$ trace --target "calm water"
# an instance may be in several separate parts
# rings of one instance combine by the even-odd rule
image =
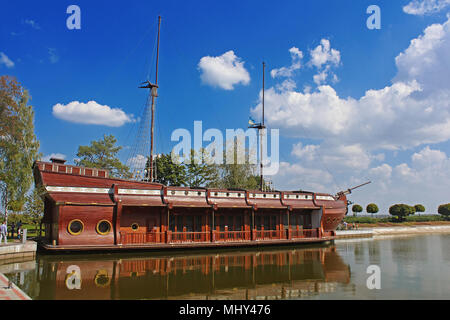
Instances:
[[[383,238],[341,241],[325,246],[267,248],[262,250],[220,251],[216,252],[204,251],[164,254],[120,254],[48,256],[40,255],[32,262],[15,264],[19,271],[8,272],[8,266],[0,266],[4,273],[34,299],[267,299],[450,299],[450,234]],[[366,272],[369,265],[378,265],[381,270],[381,289],[369,290],[366,285],[367,278],[371,275]]]

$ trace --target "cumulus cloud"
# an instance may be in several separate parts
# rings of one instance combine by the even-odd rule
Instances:
[[[2,52],[0,52],[0,65],[3,64],[8,68],[10,68],[14,67],[15,64],[14,63],[7,55]]]
[[[435,13],[440,11],[450,5],[450,0],[414,0],[409,3],[403,7],[403,11],[408,14],[417,15],[423,15]]]
[[[131,169],[140,169],[145,168],[146,163],[148,158],[143,155],[139,154],[134,157],[129,158],[126,163]]]
[[[315,89],[297,89],[295,85],[275,85],[267,90],[265,96],[266,125],[280,129],[280,134],[299,139],[292,147],[293,163],[282,163],[278,174],[273,177],[277,189],[288,189],[309,188],[315,191],[335,192],[371,180],[373,183],[352,194],[350,199],[364,206],[375,201],[380,207],[380,213],[386,214],[389,207],[395,203],[424,204],[428,212],[436,213],[437,206],[447,199],[450,186],[450,159],[444,151],[431,147],[430,144],[447,142],[450,138],[450,75],[442,69],[450,64],[450,17],[443,23],[430,25],[405,48],[396,58],[397,73],[390,84],[380,89],[369,89],[359,98],[341,97],[331,85],[320,85]],[[330,47],[325,43],[317,56],[309,65],[322,71],[327,70],[327,66],[333,66],[341,59],[320,58],[320,53]],[[256,116],[261,113],[261,102],[250,111]],[[299,141],[305,138],[315,143]]]
[[[45,162],[49,162],[51,158],[61,159],[65,160],[66,159],[66,155],[65,154],[57,153],[51,153],[51,154],[44,156],[41,160]]]
[[[132,115],[127,114],[119,108],[112,108],[106,105],[101,105],[94,101],[91,101],[84,103],[77,101],[73,101],[65,105],[59,103],[53,106],[53,115],[58,118],[66,121],[83,124],[103,125],[113,127],[118,127],[123,125],[126,123],[135,121]]]
[[[59,57],[55,48],[48,48],[49,59],[51,63],[57,63],[59,61]]]
[[[276,69],[271,70],[270,75],[271,73],[272,78],[281,77],[290,77],[292,76],[294,71],[300,69],[301,67],[301,60],[303,57],[303,53],[298,48],[294,47],[292,47],[289,51],[291,55],[291,59],[292,61],[291,66],[287,67],[283,67]]]
[[[198,67],[201,73],[200,77],[203,83],[226,90],[233,90],[235,85],[240,84],[247,85],[250,81],[250,75],[244,66],[244,62],[240,58],[235,55],[234,51],[230,50],[222,55],[216,57],[206,56],[201,58]]]

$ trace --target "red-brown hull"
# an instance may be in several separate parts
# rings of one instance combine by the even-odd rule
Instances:
[[[347,212],[347,200],[343,194],[336,198],[330,195],[308,192],[267,192],[243,190],[198,189],[183,187],[172,187],[154,183],[140,182],[109,178],[106,170],[83,168],[61,164],[36,162],[34,169],[36,185],[46,187],[44,220],[46,234],[42,247],[54,250],[137,249],[163,249],[184,247],[198,247],[239,246],[327,241],[333,239],[335,229]]]

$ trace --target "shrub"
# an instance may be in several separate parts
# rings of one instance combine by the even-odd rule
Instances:
[[[411,206],[404,204],[395,204],[389,208],[389,212],[392,216],[396,216],[399,222],[400,221],[404,221],[406,216],[411,215],[413,215],[415,212],[415,208]]]
[[[360,205],[356,204],[352,206],[352,210],[354,214],[355,215],[357,215],[355,214],[363,211],[363,209]]]
[[[376,205],[377,204],[371,203],[367,205],[366,209],[367,213],[374,214],[378,212],[379,210],[378,206]]]
[[[438,213],[442,215],[446,218],[449,218],[450,216],[450,203],[446,204],[443,204],[438,207]]]
[[[416,212],[425,212],[425,208],[424,206],[420,204],[416,204],[414,207]]]

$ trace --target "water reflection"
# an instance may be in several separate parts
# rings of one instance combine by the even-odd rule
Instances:
[[[139,256],[109,255],[82,256],[78,258],[65,256],[48,256],[40,257],[37,262],[37,280],[40,284],[39,292],[33,299],[221,299],[289,299],[335,291],[339,283],[346,284],[350,283],[350,268],[341,258],[333,247],[314,247],[316,248],[262,250],[258,251],[237,251],[214,253],[205,252],[187,255],[157,256],[153,255]]]

